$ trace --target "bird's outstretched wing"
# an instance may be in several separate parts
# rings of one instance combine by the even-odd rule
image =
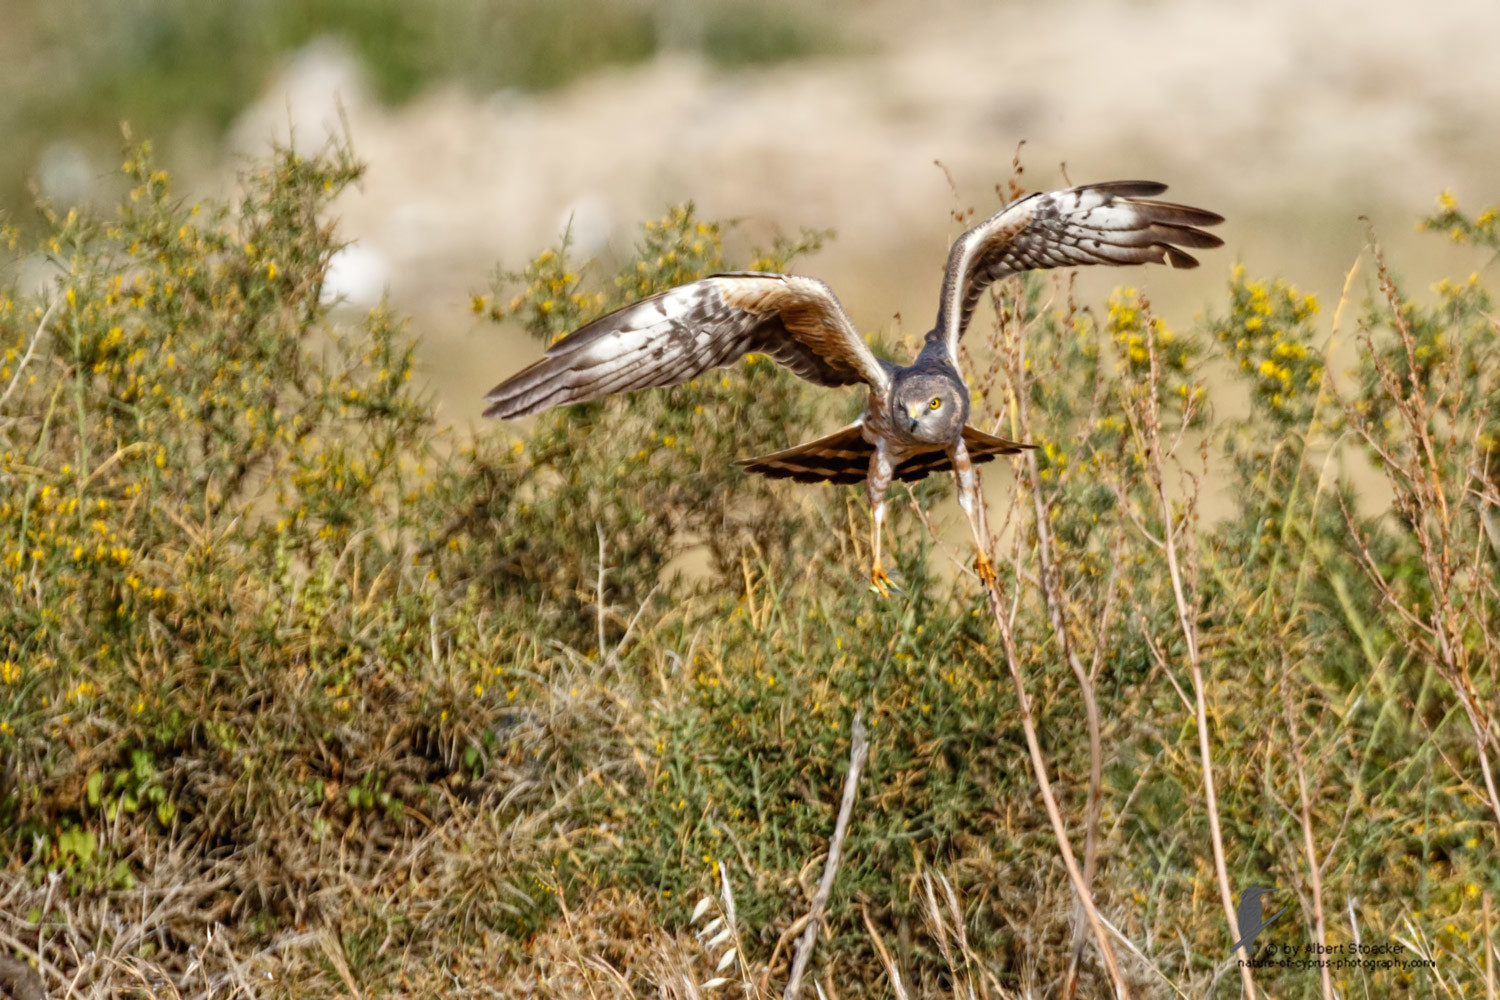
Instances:
[[[653,295],[591,322],[550,346],[544,358],[488,392],[485,416],[511,419],[567,403],[586,401],[630,390],[681,384],[713,368],[733,363],[747,353],[765,353],[816,385],[835,386],[864,382],[884,392],[890,376],[856,330],[827,284],[809,277],[755,272],[718,274]]]
[[[1194,227],[1222,223],[1222,216],[1205,210],[1151,199],[1167,189],[1162,183],[1144,181],[1115,181],[1035,194],[1017,200],[962,235],[949,251],[937,324],[929,338],[941,341],[956,364],[960,339],[984,290],[996,280],[1028,270],[1094,264],[1123,265],[1165,262],[1176,268],[1194,268],[1199,262],[1179,247],[1210,248],[1222,245],[1222,239]]]

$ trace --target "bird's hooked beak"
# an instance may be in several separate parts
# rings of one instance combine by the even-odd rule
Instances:
[[[909,420],[909,424],[908,428],[911,432],[916,430],[920,421],[920,407],[909,404],[906,408]]]

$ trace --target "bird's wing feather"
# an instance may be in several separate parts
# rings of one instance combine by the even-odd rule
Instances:
[[[1210,248],[1222,245],[1221,239],[1196,227],[1222,223],[1222,216],[1204,210],[1155,200],[1150,197],[1166,190],[1165,184],[1145,181],[1115,181],[1026,196],[1014,202],[959,237],[952,246],[947,263],[937,324],[930,338],[941,340],[956,365],[960,339],[984,290],[995,281],[1028,270],[1093,264],[1124,265],[1165,262],[1176,268],[1196,268],[1198,261],[1179,247]]]
[[[580,402],[641,388],[676,385],[752,352],[766,353],[807,380],[829,387],[864,382],[884,392],[890,376],[856,330],[827,284],[804,276],[751,272],[719,274],[661,292],[595,320],[551,345],[544,358],[492,389],[486,396],[486,417],[516,418],[567,403]]]

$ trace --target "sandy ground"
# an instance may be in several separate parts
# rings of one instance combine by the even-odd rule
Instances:
[[[340,205],[345,228],[360,244],[343,278],[354,299],[370,297],[386,284],[429,342],[423,356],[455,421],[478,414],[477,394],[526,360],[532,347],[469,318],[466,303],[498,262],[514,266],[555,236],[569,216],[584,247],[603,252],[629,243],[633,221],[693,197],[710,216],[744,218],[752,235],[804,225],[836,228],[839,239],[804,267],[832,281],[862,327],[883,328],[898,311],[917,333],[929,322],[955,200],[937,159],[951,169],[964,205],[992,210],[1018,141],[1025,138],[1026,180],[1036,186],[1061,183],[1060,161],[1073,181],[1141,176],[1167,181],[1175,197],[1224,212],[1227,246],[1194,275],[1155,273],[1148,278],[1154,298],[1186,313],[1212,298],[1236,255],[1257,271],[1284,271],[1331,298],[1363,238],[1359,214],[1370,214],[1408,272],[1421,279],[1473,262],[1412,234],[1412,222],[1445,187],[1470,203],[1500,199],[1500,5],[1490,0],[1448,0],[1425,4],[1279,0],[1115,2],[979,3],[865,6],[852,27],[855,55],[724,75],[682,56],[600,75],[543,98],[443,90],[391,111],[368,98],[357,67],[331,45],[303,52],[234,129],[234,153],[253,153],[293,125],[300,144],[316,144],[336,122],[339,101],[370,170],[364,189]]]
[[[606,256],[629,245],[634,222],[690,197],[711,217],[741,217],[752,237],[805,226],[836,228],[839,238],[801,268],[831,281],[860,326],[920,333],[929,325],[955,206],[993,211],[1020,139],[1031,188],[1075,181],[1144,177],[1169,182],[1173,197],[1225,213],[1225,250],[1207,254],[1198,272],[1087,273],[1083,290],[1100,294],[1122,279],[1142,285],[1174,325],[1215,301],[1237,257],[1255,273],[1287,275],[1332,304],[1365,237],[1360,215],[1369,216],[1413,286],[1473,270],[1483,258],[1413,232],[1413,222],[1449,187],[1469,206],[1500,200],[1500,2],[1443,0],[1422,5],[1364,0],[1243,0],[1234,4],[1171,0],[980,3],[953,0],[920,5],[879,2],[854,10],[851,54],[767,69],[723,74],[683,56],[601,73],[560,92],[539,97],[441,90],[393,111],[369,98],[356,65],[331,44],[305,50],[235,127],[228,162],[261,151],[272,134],[317,146],[344,113],[369,171],[367,182],[339,206],[345,231],[358,241],[338,277],[353,302],[371,301],[386,288],[423,338],[422,359],[447,419],[463,426],[477,421],[483,391],[536,356],[536,345],[472,317],[467,302],[497,265],[519,266],[569,221],[582,248]]]

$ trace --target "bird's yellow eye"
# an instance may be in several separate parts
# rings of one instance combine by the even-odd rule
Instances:
[[[935,397],[930,400],[929,407],[934,410],[940,408],[941,404],[940,398]]]

